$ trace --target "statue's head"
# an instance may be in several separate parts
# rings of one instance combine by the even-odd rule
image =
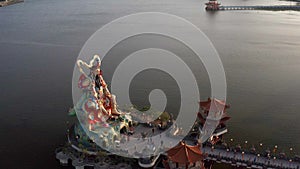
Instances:
[[[100,73],[101,61],[100,57],[98,55],[94,55],[93,59],[90,61],[91,69],[92,73],[97,74],[99,74]]]
[[[93,59],[90,61],[90,65],[93,67],[100,67],[101,65],[101,60],[99,56],[100,55],[94,55]]]

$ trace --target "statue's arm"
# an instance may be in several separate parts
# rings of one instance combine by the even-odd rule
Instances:
[[[90,65],[89,65],[83,61],[81,60],[77,60],[77,65],[79,69],[80,72],[87,78],[91,80],[93,80],[84,72],[82,67],[83,65],[90,69]]]

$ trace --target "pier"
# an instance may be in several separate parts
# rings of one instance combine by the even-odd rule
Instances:
[[[239,152],[234,151],[230,151],[230,149],[223,149],[206,146],[202,148],[202,152],[208,156],[205,158],[207,161],[211,161],[219,163],[225,163],[230,164],[233,166],[239,167],[243,167],[257,169],[278,169],[276,168],[285,169],[299,169],[300,167],[300,163],[296,161],[289,160],[283,159],[278,159],[275,157],[272,158],[267,156],[266,157],[259,154],[254,154],[241,151]]]
[[[278,11],[291,10],[300,11],[300,6],[292,5],[276,5],[274,6],[219,6],[219,10],[267,10]]]
[[[279,11],[292,10],[296,11],[300,11],[300,5],[278,5],[260,6],[221,6],[221,3],[216,0],[209,0],[206,4],[205,2],[206,8],[204,8],[208,11],[228,10],[262,10]]]

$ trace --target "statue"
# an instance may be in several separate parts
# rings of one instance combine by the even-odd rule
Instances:
[[[105,135],[105,133],[119,133],[111,135],[114,136],[119,135],[121,130],[125,128],[128,132],[130,124],[132,124],[131,116],[127,113],[121,113],[118,109],[115,95],[111,94],[105,81],[102,76],[101,63],[100,57],[96,54],[88,64],[81,60],[77,60],[77,65],[81,74],[78,81],[78,86],[82,91],[83,93],[81,97],[75,107],[75,112],[80,112],[80,116],[84,119],[84,123],[88,126],[89,131],[96,133],[99,137]],[[87,73],[83,70],[88,70],[89,72]]]

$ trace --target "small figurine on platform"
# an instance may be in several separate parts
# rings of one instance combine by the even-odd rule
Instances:
[[[118,116],[122,114],[118,111],[117,107],[116,96],[114,95],[113,94],[110,101],[111,103],[111,114],[114,116]]]

